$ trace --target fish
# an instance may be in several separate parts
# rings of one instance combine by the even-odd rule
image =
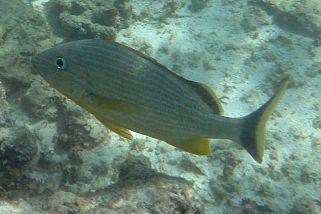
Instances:
[[[211,88],[207,85],[186,79],[173,72],[153,58],[134,49],[113,41],[94,39],[86,39],[59,44],[32,57],[31,64],[34,70],[38,73],[54,88],[96,117],[99,121],[112,131],[129,140],[133,139],[132,132],[139,133],[165,142],[181,150],[197,155],[203,155],[208,156],[212,154],[210,143],[212,139],[228,139],[240,144],[251,156],[257,163],[262,163],[265,147],[265,131],[266,124],[274,109],[284,94],[288,84],[288,78],[283,80],[273,96],[260,107],[248,115],[236,118],[224,116],[222,105],[219,98]]]

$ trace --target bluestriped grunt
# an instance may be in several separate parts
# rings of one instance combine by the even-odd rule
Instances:
[[[274,108],[283,95],[288,84],[287,80],[283,81],[277,92],[264,104],[257,110],[246,116],[238,118],[231,118],[223,116],[223,109],[218,98],[210,88],[203,84],[184,79],[157,62],[156,60],[133,49],[115,42],[91,39],[93,40],[82,40],[61,44],[32,57],[32,65],[50,85],[91,113],[107,127],[127,139],[133,139],[129,130],[149,136],[166,142],[185,151],[199,155],[211,155],[209,139],[228,139],[240,143],[251,155],[258,162],[262,162],[265,145],[265,125]]]

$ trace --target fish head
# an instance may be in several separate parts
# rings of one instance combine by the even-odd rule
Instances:
[[[58,46],[51,48],[40,53],[32,57],[31,62],[33,69],[43,77],[51,86],[70,98],[76,98],[80,96],[84,88],[83,83],[84,85],[86,81],[83,73],[86,72],[86,67],[85,69],[83,65],[80,69],[79,63],[72,56],[72,51],[62,45],[58,45]]]

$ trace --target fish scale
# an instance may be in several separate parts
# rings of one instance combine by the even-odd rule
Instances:
[[[170,97],[173,92],[173,94],[172,98],[179,98],[183,97],[189,100],[190,103],[191,97],[184,96],[184,94],[190,94],[194,92],[192,91],[187,91],[188,89],[189,88],[185,88],[185,92],[181,90],[182,89],[176,87],[176,88],[171,87],[167,84],[166,86],[167,88],[171,88],[171,91],[158,84],[158,82],[160,82],[164,85],[167,81],[162,81],[162,78],[161,78],[154,74],[157,74],[153,71],[155,70],[147,70],[149,71],[144,71],[140,73],[148,73],[150,77],[143,77],[145,76],[135,74],[135,72],[126,72],[126,70],[124,75],[127,73],[132,74],[130,78],[132,78],[132,80],[136,79],[138,79],[134,77],[138,77],[140,84],[145,84],[149,82],[149,80],[155,85],[159,87],[163,87],[158,91],[160,92],[164,91],[169,93],[166,93],[166,97]],[[113,59],[109,60],[110,59],[107,54],[105,57],[108,61],[108,64],[104,64],[107,65],[109,69],[105,70],[106,71],[112,72],[112,68],[113,69],[117,68],[114,64]],[[203,105],[202,107],[207,110],[208,113],[210,110],[209,108]],[[96,66],[100,66],[101,65],[101,61],[97,61],[99,62],[96,62]],[[118,72],[119,71],[124,71],[123,67],[118,67]],[[86,61],[86,57],[83,59],[78,59],[81,61]],[[133,70],[138,70],[137,67],[133,67]],[[78,56],[82,56],[82,52],[79,54],[78,52]],[[201,108],[201,104],[196,107]],[[91,55],[94,56],[98,56],[95,54]],[[174,84],[173,80],[171,83]],[[154,78],[152,79],[147,79],[149,78]],[[164,80],[166,78],[164,77],[163,77]],[[96,58],[96,60],[100,60],[98,59]],[[99,69],[97,69],[98,71],[99,73]],[[147,89],[150,90],[150,88]],[[180,94],[177,93],[181,92],[180,93]]]

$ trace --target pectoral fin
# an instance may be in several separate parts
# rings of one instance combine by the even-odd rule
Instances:
[[[99,120],[109,129],[121,136],[129,140],[133,140],[133,137],[128,129],[119,126],[114,124],[107,120],[106,119],[105,117],[101,117],[99,113],[100,109],[108,109],[126,114],[130,113],[134,113],[140,109],[136,106],[120,100],[114,99],[108,99],[102,96],[92,93],[90,93],[90,97],[91,105],[95,106],[92,112],[96,117]]]
[[[122,100],[116,99],[110,99],[97,94],[91,93],[90,94],[90,99],[92,104],[99,108],[104,108],[124,113],[131,113],[139,111],[139,106],[132,104]]]
[[[192,140],[187,140],[175,142],[166,142],[182,150],[193,154],[200,155],[211,155],[210,140],[208,139],[190,139]]]
[[[105,125],[105,127],[116,133],[121,136],[129,140],[132,140],[133,138],[133,137],[128,129],[121,127],[112,123],[105,118],[104,117],[100,117],[96,115],[96,117],[101,123]]]
[[[106,127],[119,135],[129,140],[132,140],[133,138],[133,137],[128,129],[114,125],[110,123],[107,123],[103,125],[107,126]]]

